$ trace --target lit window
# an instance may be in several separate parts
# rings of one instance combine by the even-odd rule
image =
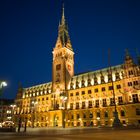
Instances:
[[[125,116],[125,113],[122,109],[121,112],[121,116]]]
[[[139,102],[138,97],[138,95],[137,94],[133,94],[132,97],[133,97],[133,101],[134,103],[138,103]]]
[[[93,91],[95,91],[96,94],[98,92],[98,88],[97,88]]]
[[[113,90],[113,86],[109,86],[109,90]]]
[[[88,90],[88,94],[91,94],[93,92],[90,90]]]
[[[86,94],[85,93],[85,91],[82,91],[82,95]]]
[[[79,92],[76,92],[76,96],[79,96]]]
[[[123,103],[123,100],[121,95],[119,98],[118,96],[118,103],[121,104]]]
[[[117,89],[121,89],[121,85],[116,85]]]
[[[106,119],[107,117],[108,119],[108,112],[106,111],[104,115]]]
[[[105,87],[102,87],[102,91],[105,91]]]
[[[73,93],[70,93],[70,96],[73,96]]]
[[[133,85],[132,82],[128,82],[128,86],[132,86]]]

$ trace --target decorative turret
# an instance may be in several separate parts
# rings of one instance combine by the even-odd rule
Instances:
[[[81,87],[85,87],[85,83],[84,76],[82,76]]]
[[[125,57],[125,61],[123,66],[125,74],[125,76],[126,78],[136,76],[136,65],[133,61],[133,60],[130,55],[128,51],[128,49],[126,49],[125,52],[126,52]]]
[[[97,77],[95,72],[94,74],[94,85],[97,85],[98,83]]]
[[[71,78],[70,87],[70,89],[74,89],[74,87],[72,86],[74,86],[73,79],[73,78]]]
[[[114,69],[115,73],[115,79],[116,81],[120,80],[120,76],[118,71],[116,70],[118,69]]]
[[[91,86],[91,79],[89,74],[88,72],[88,76],[87,83],[88,81],[88,86]]]
[[[79,86],[78,75],[76,78],[76,89],[80,87]]]

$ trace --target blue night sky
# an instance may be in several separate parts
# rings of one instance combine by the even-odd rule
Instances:
[[[11,98],[15,98],[17,91],[19,81],[22,83],[23,87],[27,87],[38,84],[45,83],[51,81],[52,61],[52,51],[56,41],[59,21],[61,17],[62,1],[60,0],[0,0],[0,58],[1,62],[0,67],[0,79],[8,81],[8,85],[4,91],[4,97]],[[135,47],[140,51],[140,0],[65,0],[65,16],[69,26],[69,32],[75,55],[75,73],[78,73],[95,70],[106,67],[108,67],[108,47],[111,51],[111,64],[114,65],[120,64],[124,62],[125,49],[127,48],[136,61],[136,56]]]

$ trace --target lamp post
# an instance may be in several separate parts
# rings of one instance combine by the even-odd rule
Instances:
[[[2,93],[3,95],[2,91],[3,93],[3,88],[7,86],[7,83],[4,81],[0,81],[0,93],[1,99],[0,103],[1,109],[1,117],[2,119],[0,121],[4,122],[3,121],[3,112],[2,99]]]
[[[35,109],[37,104],[39,103],[36,101],[32,101],[33,109],[32,122],[32,126],[34,129],[34,123],[36,120],[36,109]]]
[[[114,84],[112,74],[112,70],[110,60],[110,50],[108,50],[108,58],[109,70],[111,77],[111,79],[112,91],[114,102],[114,107],[115,111],[113,113],[114,116],[113,127],[118,127],[122,126],[119,118],[118,115],[116,101],[116,97],[114,88]]]
[[[16,105],[14,104],[10,105],[10,106],[12,109],[11,115],[12,119],[11,119],[14,126],[15,121],[14,114],[14,113]]]

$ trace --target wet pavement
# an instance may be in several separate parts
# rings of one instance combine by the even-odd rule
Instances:
[[[85,129],[81,128],[77,129],[65,129],[59,128],[61,129],[27,129],[27,131],[26,133],[22,132],[18,133],[0,133],[0,140],[125,140],[140,140],[140,129],[104,129],[100,128],[94,129],[93,128]]]

